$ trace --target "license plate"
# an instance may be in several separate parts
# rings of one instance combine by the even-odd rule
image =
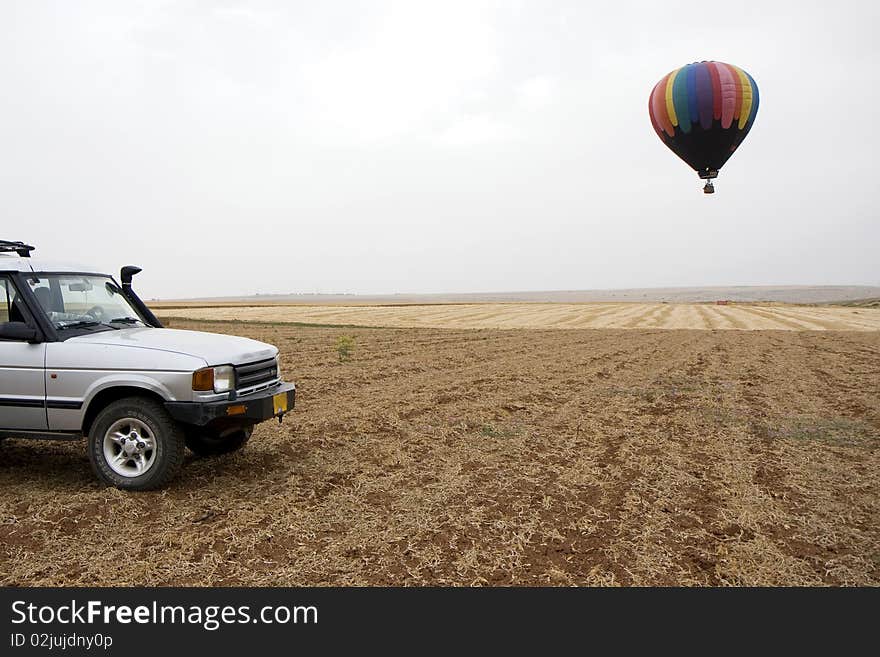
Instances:
[[[286,392],[284,393],[280,393],[273,396],[273,400],[274,414],[277,415],[286,412],[288,409],[288,397]]]

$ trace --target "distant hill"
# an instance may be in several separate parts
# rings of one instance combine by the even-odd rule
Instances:
[[[834,305],[839,305],[853,307],[880,308],[880,297],[876,298],[870,298],[838,302]]]
[[[525,292],[363,295],[347,294],[297,294],[277,295],[261,294],[249,296],[186,299],[195,302],[212,302],[306,304],[420,304],[449,303],[528,302],[545,302],[568,303],[642,301],[690,303],[714,301],[724,299],[736,302],[771,302],[805,304],[836,304],[841,303],[877,305],[880,300],[880,286],[716,286],[708,287],[639,288],[604,290],[537,291]]]

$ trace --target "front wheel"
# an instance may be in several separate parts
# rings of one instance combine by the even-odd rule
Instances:
[[[151,399],[142,397],[130,397],[113,402],[98,414],[89,433],[89,456],[95,473],[105,483],[122,489],[138,491],[159,488],[171,481],[178,472],[183,462],[185,437],[182,430],[161,404]]]
[[[229,453],[243,448],[248,441],[253,431],[253,425],[243,428],[218,432],[202,430],[194,430],[187,433],[186,444],[191,451],[200,456],[211,456]]]

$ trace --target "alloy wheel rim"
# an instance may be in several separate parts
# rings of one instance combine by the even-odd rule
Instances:
[[[105,461],[112,471],[121,476],[128,478],[138,477],[148,472],[155,462],[156,454],[156,439],[150,428],[143,422],[135,418],[124,418],[113,423],[108,429],[103,439],[103,453]]]

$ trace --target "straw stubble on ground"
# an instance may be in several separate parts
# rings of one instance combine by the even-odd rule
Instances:
[[[878,498],[880,427],[880,332],[628,330],[521,330],[337,329],[174,321],[173,327],[245,334],[281,347],[286,376],[299,382],[298,409],[284,424],[262,424],[243,453],[219,458],[188,458],[180,478],[167,490],[136,495],[99,487],[90,471],[82,442],[67,444],[5,440],[0,451],[0,582],[7,585],[543,585],[769,585],[880,585],[880,505]],[[334,348],[342,334],[355,337],[351,359],[341,364]]]
[[[686,329],[781,330],[880,330],[880,309],[860,307],[804,306],[780,304],[743,304],[722,305],[699,303],[500,303],[329,305],[269,304],[262,305],[178,303],[155,304],[155,312],[161,317],[183,317],[200,320],[249,321],[349,325],[407,328],[500,329]]]

